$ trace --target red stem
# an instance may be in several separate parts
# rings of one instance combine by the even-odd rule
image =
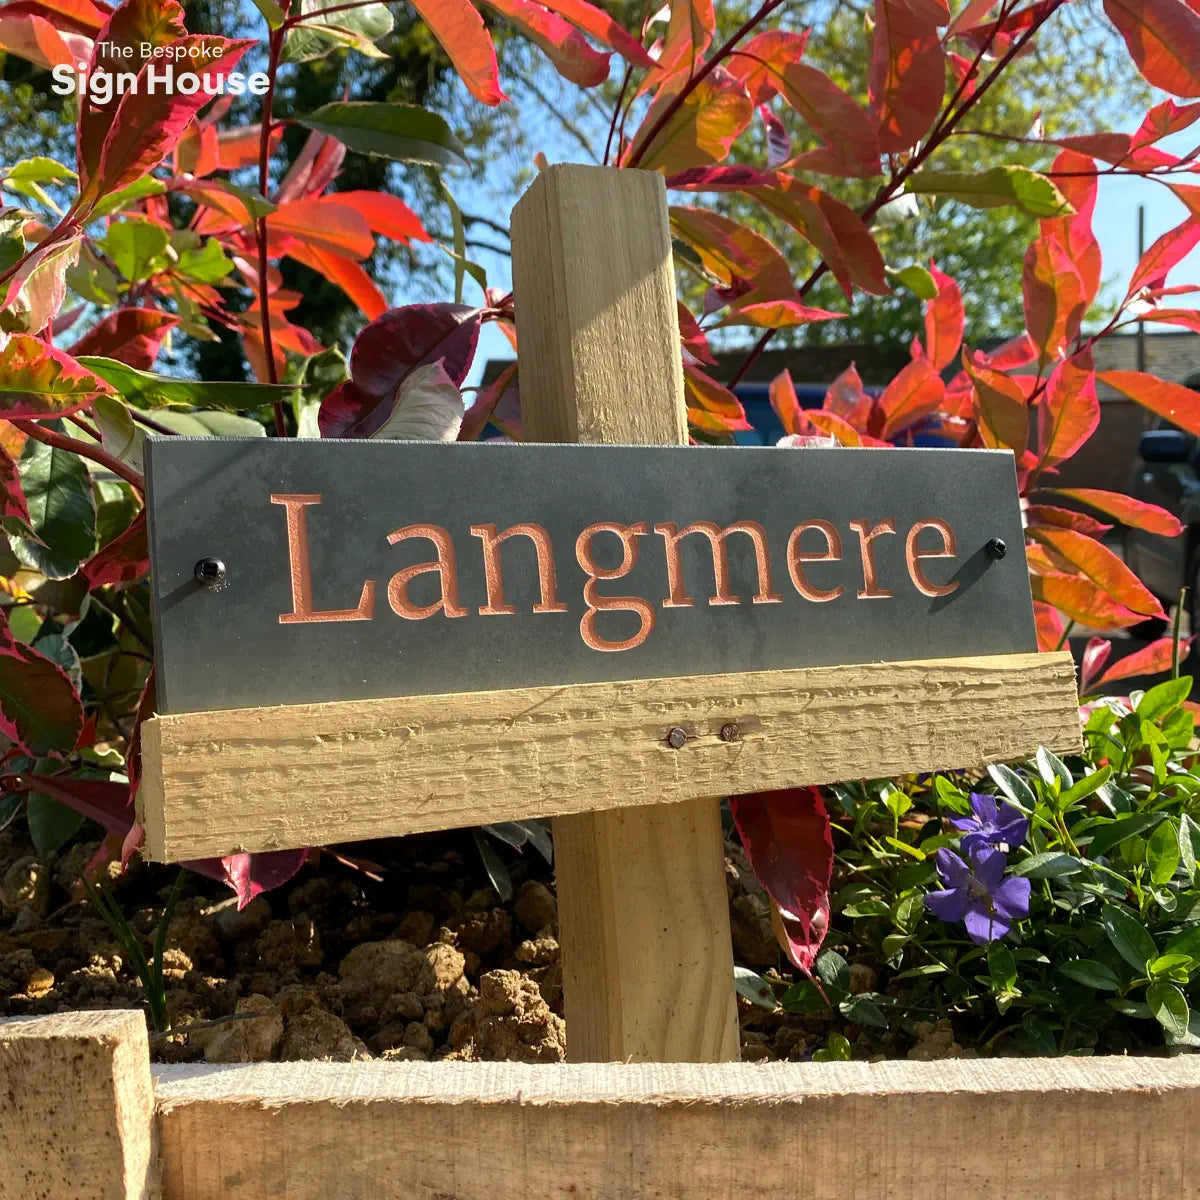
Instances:
[[[269,199],[272,117],[275,86],[284,39],[284,28],[272,31],[269,39],[268,88],[263,100],[259,153],[259,192],[265,199]],[[261,329],[269,382],[273,384],[279,382],[275,360],[273,337],[270,321],[270,298],[268,280],[269,259],[266,217],[256,219],[255,230],[258,254],[258,286]],[[276,436],[286,437],[286,424],[281,400],[275,400],[272,404]]]
[[[83,442],[43,427],[30,419],[11,419],[10,423],[28,436],[53,448],[71,452],[105,467],[134,487],[140,494],[144,493],[144,481],[142,476],[98,446]]]
[[[647,150],[701,82],[730,55],[739,42],[751,32],[769,15],[783,4],[786,0],[767,0],[758,12],[743,24],[705,63],[666,107],[639,146],[635,148],[626,167],[636,168]]]

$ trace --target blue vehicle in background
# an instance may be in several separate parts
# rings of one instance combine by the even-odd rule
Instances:
[[[735,433],[735,444],[751,446],[773,446],[786,434],[770,403],[769,396],[769,385],[765,383],[740,383],[733,390],[741,403],[752,429]],[[795,383],[794,388],[801,405],[804,409],[822,409],[828,385],[809,383]],[[953,440],[942,435],[935,429],[915,433],[913,445],[921,447],[948,448],[957,445]],[[876,387],[865,387],[864,391],[873,397],[878,397],[884,389]]]

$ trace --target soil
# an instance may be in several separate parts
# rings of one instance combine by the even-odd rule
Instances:
[[[538,855],[495,847],[512,875],[513,897],[504,903],[490,883],[469,832],[454,832],[356,845],[345,856],[319,851],[289,884],[256,898],[240,913],[228,889],[187,872],[165,942],[163,977],[171,1031],[151,1035],[154,1058],[167,1062],[331,1059],[562,1061],[566,1044],[556,903],[551,870]],[[80,1009],[144,1007],[146,995],[118,940],[81,890],[78,879],[99,843],[78,841],[44,862],[35,854],[22,821],[0,832],[0,1016],[34,1015]],[[772,980],[779,995],[790,980],[771,932],[767,899],[737,845],[727,844],[726,868],[735,959]],[[739,997],[744,1060],[804,1059],[823,1045],[830,1026],[819,1019],[767,1011]],[[149,953],[178,870],[135,861],[123,876],[108,872],[112,894]],[[929,1057],[961,1053],[949,1031],[931,1029],[913,1050]]]

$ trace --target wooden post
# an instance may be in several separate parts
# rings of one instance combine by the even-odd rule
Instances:
[[[140,1012],[120,1010],[70,1013],[0,1022],[0,1200],[156,1200],[161,1195],[146,1021]]]
[[[521,359],[519,382],[524,435],[529,441],[625,444],[685,444],[687,432],[675,289],[664,180],[654,173],[560,164],[542,173],[516,207],[512,223],[514,288]],[[719,809],[715,799],[704,798],[613,812],[588,812],[554,819],[554,830],[569,1056],[572,1061],[724,1061],[738,1059],[739,1044]]]

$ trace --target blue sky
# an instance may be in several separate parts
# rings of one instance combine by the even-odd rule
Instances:
[[[1132,176],[1101,177],[1093,225],[1103,256],[1104,296],[1113,304],[1118,302],[1137,264],[1137,211],[1140,204],[1146,210],[1145,243],[1148,248],[1157,238],[1181,222],[1188,213],[1182,203],[1161,183]],[[466,383],[475,387],[489,358],[511,359],[511,346],[493,325],[484,329],[474,367]],[[510,270],[507,260],[497,255],[484,253],[478,256],[493,286],[509,286]],[[1200,246],[1173,270],[1168,280],[1172,283],[1200,282]],[[1193,148],[1200,137],[1200,123],[1158,144],[1165,150],[1180,156]],[[459,196],[465,207],[484,212],[489,205],[482,197]],[[1181,296],[1173,307],[1198,307],[1200,295]],[[1141,124],[1143,114],[1137,112],[1120,128],[1131,133]],[[1167,331],[1177,327],[1150,324],[1147,330]],[[565,161],[578,156],[563,147],[561,157]],[[1200,176],[1176,178],[1200,186]],[[898,338],[906,342],[912,331],[897,330]],[[479,291],[468,281],[468,300]],[[555,146],[545,147],[549,157],[556,159]]]

